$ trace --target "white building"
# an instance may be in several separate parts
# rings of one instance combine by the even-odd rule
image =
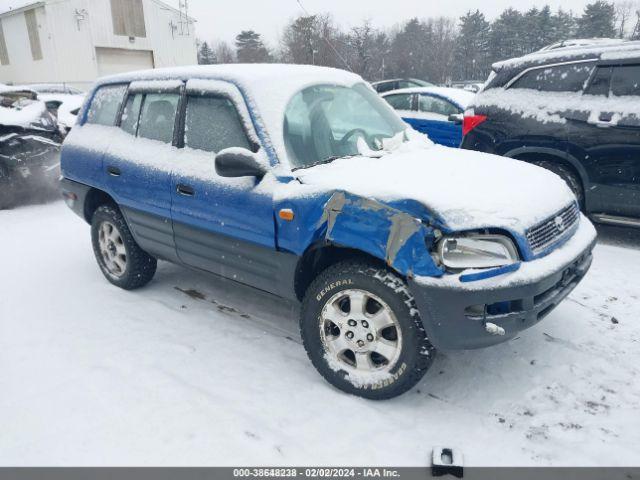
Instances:
[[[101,76],[133,70],[197,64],[197,54],[194,21],[178,10],[158,0],[45,0],[36,2],[25,0],[0,0],[0,83],[13,84],[62,82],[84,89]]]

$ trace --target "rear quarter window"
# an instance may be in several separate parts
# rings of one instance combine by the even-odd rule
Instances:
[[[595,63],[577,63],[538,68],[528,72],[523,75],[512,84],[510,88],[521,89],[530,89],[549,92],[579,92],[583,90],[594,68]]]
[[[95,93],[88,111],[86,122],[90,124],[95,124],[107,126],[114,126],[116,123],[117,116],[122,104],[127,89],[127,85],[112,85],[102,87]]]

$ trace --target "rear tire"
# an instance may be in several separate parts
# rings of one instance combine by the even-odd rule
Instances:
[[[106,279],[111,283],[126,290],[133,290],[143,287],[151,281],[157,269],[157,260],[142,250],[135,241],[120,211],[113,206],[103,205],[96,210],[92,218],[92,243],[95,256],[99,266]]]
[[[535,161],[534,164],[540,167],[548,170],[554,173],[563,179],[575,195],[578,201],[581,210],[584,211],[585,207],[585,197],[584,190],[581,179],[568,167],[562,164],[549,161]]]
[[[365,398],[377,400],[389,399],[405,393],[419,382],[431,365],[435,354],[435,349],[428,340],[412,296],[403,280],[388,270],[361,261],[349,261],[337,264],[323,271],[310,285],[303,300],[300,327],[305,348],[312,363],[323,377],[335,387],[345,392]]]

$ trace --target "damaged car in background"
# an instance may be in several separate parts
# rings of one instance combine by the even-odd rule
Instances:
[[[128,291],[145,286],[154,277],[158,260],[165,260],[218,275],[301,303],[300,330],[310,361],[328,382],[346,392],[372,399],[388,399],[404,393],[418,383],[432,364],[436,350],[481,348],[507,341],[545,318],[583,279],[591,264],[596,235],[593,225],[580,213],[577,200],[563,180],[543,168],[495,156],[434,145],[424,134],[412,130],[376,92],[355,74],[321,67],[272,65],[221,65],[140,72],[105,78],[94,87],[62,151],[62,193],[69,207],[91,225],[92,245],[99,269],[110,283]]]
[[[37,99],[37,94],[31,90],[13,87],[1,87],[0,92],[0,209],[9,207],[25,198],[34,199],[44,199],[53,194],[57,189],[56,185],[59,174],[59,153],[63,135],[55,118],[48,110],[45,103]]]

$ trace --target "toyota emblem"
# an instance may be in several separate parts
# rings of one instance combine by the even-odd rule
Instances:
[[[565,230],[565,224],[563,218],[560,216],[559,216],[555,218],[555,224],[557,229],[561,232]]]

